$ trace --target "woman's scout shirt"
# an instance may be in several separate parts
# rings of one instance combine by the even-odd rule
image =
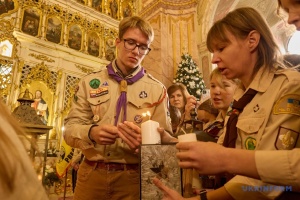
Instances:
[[[289,150],[300,147],[300,73],[296,71],[288,69],[279,69],[274,72],[264,71],[260,69],[249,87],[259,92],[245,108],[239,116],[237,124],[238,136],[236,143],[236,148],[252,150]],[[225,184],[225,188],[234,199],[263,199],[274,198],[280,195],[283,191],[275,190],[271,185],[258,180],[238,175]],[[238,87],[233,98],[237,100],[242,97],[245,91]],[[291,177],[280,177],[283,179],[287,179]],[[220,137],[218,142],[224,137]]]
[[[65,120],[65,139],[68,144],[73,147],[82,149],[83,153],[88,160],[95,161],[103,160],[106,162],[125,163],[134,164],[139,162],[138,155],[133,152],[119,137],[113,145],[105,145],[93,144],[88,135],[89,130],[93,125],[110,124],[114,124],[116,113],[116,107],[118,99],[120,95],[120,84],[109,76],[106,67],[100,71],[87,75],[79,82],[77,91],[75,95],[71,109],[68,116]],[[142,114],[148,111],[151,113],[151,119],[158,122],[160,126],[170,133],[172,133],[167,113],[168,111],[166,89],[159,81],[155,79],[149,74],[145,73],[143,77],[131,85],[127,85],[127,121],[131,121],[139,126],[148,118],[143,118]],[[140,66],[131,76],[135,75],[141,68]],[[122,119],[122,112],[119,118],[119,123]],[[113,67],[116,71],[117,69],[113,61]]]

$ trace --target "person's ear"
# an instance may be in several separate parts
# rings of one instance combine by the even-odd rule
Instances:
[[[254,30],[252,30],[248,35],[248,40],[249,48],[251,51],[255,50],[258,45],[260,41],[260,33],[258,31]]]
[[[121,39],[117,38],[116,38],[115,42],[115,46],[117,46],[120,42],[121,44]]]

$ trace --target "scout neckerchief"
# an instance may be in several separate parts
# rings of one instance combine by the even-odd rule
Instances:
[[[116,108],[116,112],[115,125],[117,125],[118,120],[121,110],[122,106],[123,108],[123,121],[127,120],[126,119],[127,109],[126,103],[127,105],[127,84],[131,85],[140,79],[144,76],[145,72],[143,67],[141,67],[141,70],[134,76],[130,78],[124,78],[117,74],[114,70],[111,63],[107,67],[108,72],[109,76],[113,78],[115,80],[120,84],[120,91],[121,93],[118,100]]]
[[[222,130],[224,126],[224,122],[222,121],[214,121],[214,122],[210,124],[207,128],[202,131],[206,132],[209,135],[215,138],[219,136],[218,135],[220,131],[221,130]]]
[[[232,112],[229,118],[227,123],[225,137],[223,142],[223,146],[226,147],[235,148],[235,145],[237,137],[237,130],[236,126],[238,119],[239,114],[243,111],[244,107],[252,100],[255,95],[256,95],[257,91],[252,89],[249,89],[238,101],[234,101],[232,107]]]
[[[235,148],[236,141],[237,137],[237,128],[236,126],[238,119],[239,114],[243,111],[244,107],[252,100],[257,93],[257,91],[252,89],[249,89],[238,101],[234,101],[232,107],[232,111],[227,123],[225,136],[224,138],[223,145],[224,147]],[[235,176],[232,174],[226,173],[224,174],[220,174],[216,175],[215,182],[215,189],[216,189],[222,186],[232,178]]]

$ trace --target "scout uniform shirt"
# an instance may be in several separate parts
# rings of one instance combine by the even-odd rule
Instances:
[[[245,106],[243,112],[239,115],[237,125],[238,137],[236,143],[236,148],[252,150],[289,150],[300,147],[300,73],[290,69],[280,69],[271,71],[260,69],[251,83],[249,87],[258,92],[249,104]],[[281,194],[282,190],[276,189],[270,185],[259,180],[237,175],[225,184],[225,188],[234,199],[264,199],[275,198]],[[234,99],[237,100],[246,92],[239,87],[235,92]],[[288,179],[291,177],[277,177],[283,179]],[[271,175],[276,176],[276,173]]]
[[[66,143],[75,148],[80,148],[87,159],[93,161],[97,161],[101,160],[109,162],[135,164],[139,162],[138,155],[134,154],[125,142],[123,142],[119,137],[113,145],[105,145],[93,144],[88,135],[90,128],[94,125],[109,124],[114,125],[116,113],[116,107],[118,99],[120,95],[120,86],[118,82],[109,76],[106,67],[100,71],[87,75],[78,83],[78,90],[74,97],[73,103],[68,116],[65,120],[65,139]],[[151,119],[158,122],[161,127],[165,128],[165,130],[171,133],[171,125],[169,122],[167,113],[168,111],[167,105],[166,88],[157,80],[150,75],[146,73],[143,77],[131,85],[127,84],[127,121],[133,122],[139,126],[149,118],[143,119],[142,114],[149,111],[151,115]],[[128,76],[133,76],[143,68],[139,66],[134,73]],[[114,60],[112,64],[114,70],[118,73]],[[119,117],[119,122],[122,122],[122,112]]]

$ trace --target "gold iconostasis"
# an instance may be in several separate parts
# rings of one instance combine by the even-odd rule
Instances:
[[[134,1],[112,0],[97,0],[99,1],[85,0],[57,1],[53,0],[45,1],[39,0],[9,0],[0,2],[0,89],[1,99],[9,106],[12,112],[20,103],[16,100],[28,89],[33,100],[39,90],[45,103],[48,117],[44,118],[46,125],[55,127],[50,132],[50,138],[60,140],[61,136],[63,119],[66,115],[70,107],[71,98],[74,93],[74,88],[81,77],[88,73],[98,70],[115,58],[115,39],[117,35],[118,21],[124,17],[133,15],[135,12],[135,6]]]

